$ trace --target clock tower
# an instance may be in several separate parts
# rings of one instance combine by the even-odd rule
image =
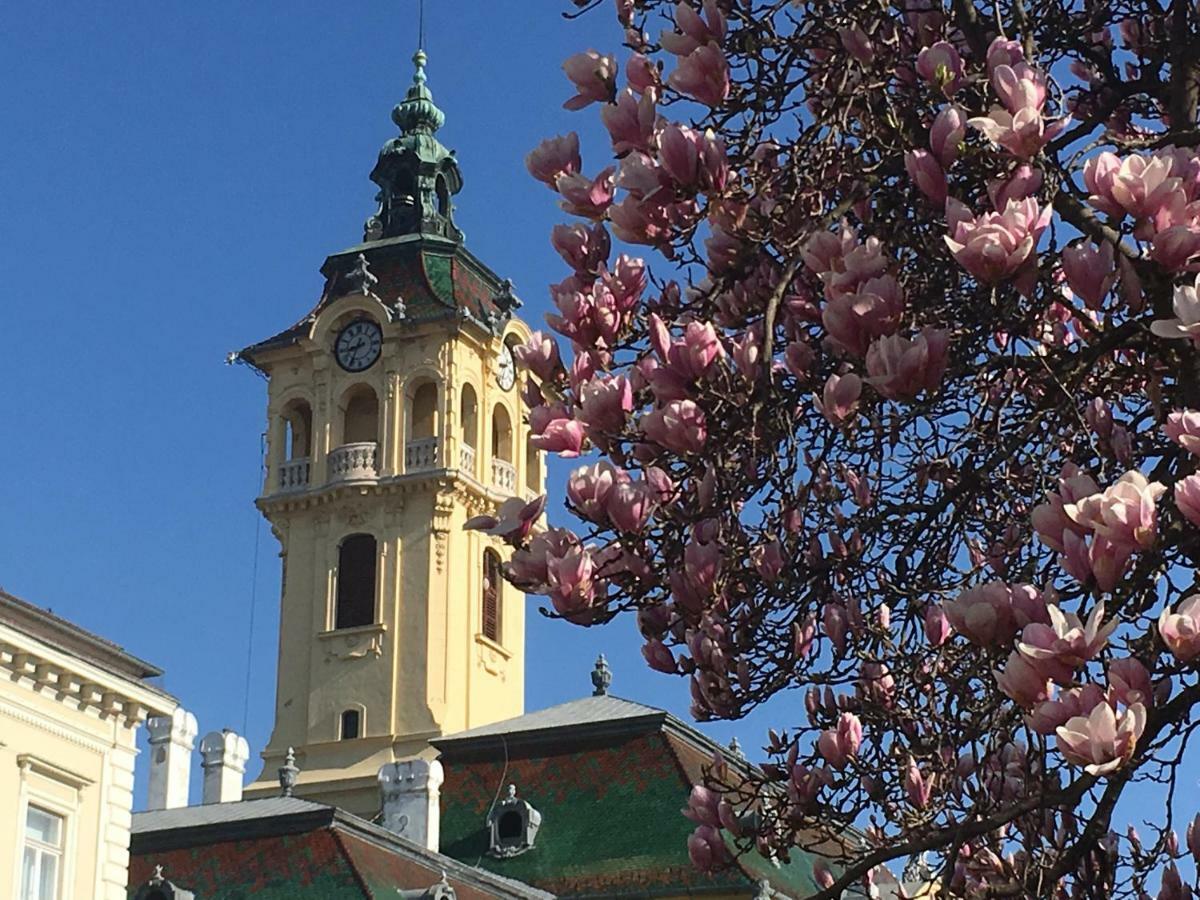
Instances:
[[[463,185],[458,162],[435,136],[444,119],[425,83],[425,55],[418,50],[413,85],[391,115],[401,133],[384,144],[370,178],[378,187],[378,209],[366,222],[363,242],[329,257],[321,268],[325,286],[315,307],[295,325],[236,354],[268,379],[268,461],[263,491],[257,502],[280,544],[283,563],[276,714],[261,773],[247,796],[277,793],[276,771],[293,747],[300,773],[295,793],[369,817],[379,810],[377,772],[384,763],[431,753],[428,739],[523,713],[524,597],[500,578],[500,547],[494,538],[461,528],[468,517],[493,512],[505,499],[542,493],[542,464],[523,419],[511,346],[528,338],[528,327],[512,315],[519,304],[511,288],[465,248],[463,235],[454,222],[452,199]]]

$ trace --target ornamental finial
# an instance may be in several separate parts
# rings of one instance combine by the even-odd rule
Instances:
[[[444,124],[445,118],[444,114],[433,101],[432,94],[427,85],[427,79],[425,68],[428,58],[423,49],[418,49],[412,58],[415,68],[412,85],[409,89],[404,100],[393,109],[392,118],[395,124],[406,134],[433,134]]]
[[[598,657],[593,671],[591,675],[591,679],[594,687],[593,696],[606,696],[612,681],[612,673],[609,667],[605,656],[601,653]]]
[[[289,747],[285,758],[285,764],[277,770],[283,797],[291,797],[298,779],[299,769],[296,765],[294,748]]]
[[[732,737],[728,747],[731,755],[735,758],[741,760],[745,760],[746,756],[736,735]]]

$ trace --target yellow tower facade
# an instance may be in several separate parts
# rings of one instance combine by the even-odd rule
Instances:
[[[524,690],[524,597],[500,578],[500,547],[495,538],[462,528],[468,517],[493,512],[510,496],[533,497],[542,492],[542,464],[525,425],[512,347],[529,337],[510,286],[465,249],[450,200],[463,184],[454,156],[433,137],[443,118],[425,86],[421,53],[413,86],[392,114],[403,133],[386,144],[371,177],[379,187],[379,210],[367,221],[363,243],[326,259],[324,291],[315,308],[295,326],[236,354],[268,378],[268,462],[260,506],[281,546],[283,573],[276,714],[262,773],[247,790],[249,797],[277,792],[276,772],[291,747],[300,771],[296,793],[370,817],[379,808],[378,770],[386,763],[431,753],[428,739],[522,714]]]

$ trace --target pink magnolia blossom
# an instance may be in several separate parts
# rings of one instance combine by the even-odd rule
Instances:
[[[551,244],[563,259],[575,272],[585,274],[595,273],[608,259],[611,247],[611,242],[607,230],[602,223],[596,223],[590,227],[581,223],[554,225],[551,234]]]
[[[1137,658],[1127,657],[1112,660],[1108,663],[1107,670],[1111,700],[1126,706],[1139,703],[1148,708],[1154,704],[1154,693],[1150,674],[1146,668]]]
[[[657,491],[645,481],[618,480],[607,497],[607,512],[614,526],[620,531],[632,534],[640,533],[652,517],[658,505]]]
[[[910,757],[904,781],[905,790],[910,803],[917,809],[926,809],[931,798],[936,778],[933,773],[923,774],[915,761]]]
[[[856,756],[861,743],[863,730],[860,720],[852,713],[844,712],[840,714],[836,728],[823,731],[818,740],[818,749],[820,753],[830,765],[839,770],[844,769],[850,760]]]
[[[681,339],[668,343],[669,335],[665,325],[656,314],[651,314],[651,326],[660,341],[655,350],[671,372],[686,382],[693,382],[706,376],[711,366],[726,354],[717,331],[711,322],[690,322],[686,325]]]
[[[898,335],[880,337],[869,348],[866,357],[866,368],[870,377],[866,380],[884,397],[895,400],[912,400],[923,390],[933,393],[940,383],[947,364],[948,337],[947,332],[926,327],[913,341]]]
[[[840,41],[844,49],[856,59],[865,64],[869,63],[874,59],[875,53],[874,46],[868,35],[858,26],[840,28],[838,32]]]
[[[558,347],[553,337],[541,331],[534,331],[524,343],[514,347],[513,352],[518,362],[543,381],[553,381],[562,366]]]
[[[1064,549],[1060,561],[1065,571],[1084,584],[1094,579],[1096,587],[1103,592],[1109,592],[1115,589],[1126,569],[1134,547],[1126,544],[1117,544],[1097,535],[1088,538],[1073,531],[1064,531],[1062,535]]]
[[[1200,344],[1200,275],[1198,275],[1193,284],[1176,286],[1173,295],[1173,308],[1176,318],[1157,320],[1151,323],[1151,331],[1158,336],[1168,338],[1185,338]]]
[[[1024,61],[1024,52],[1019,41],[1007,39],[998,35],[989,46],[986,55],[986,63],[990,72],[994,72],[999,66],[1014,66]]]
[[[1175,483],[1174,490],[1174,498],[1177,507],[1187,520],[1194,525],[1200,526],[1200,474],[1192,474]]]
[[[608,208],[609,219],[614,233],[617,238],[627,243],[652,246],[662,246],[669,240],[671,233],[671,220],[667,208],[658,203],[645,201],[631,193],[615,204]]]
[[[571,110],[581,109],[594,102],[607,102],[613,99],[616,92],[617,63],[614,57],[600,54],[593,49],[574,55],[565,60],[562,67],[565,73],[574,85],[577,93],[563,104],[564,108]]]
[[[905,167],[909,176],[921,192],[936,204],[944,204],[947,196],[947,185],[945,175],[937,159],[930,152],[916,148],[905,153]]]
[[[608,520],[608,498],[615,485],[621,481],[629,481],[630,477],[627,472],[614,466],[606,460],[601,460],[590,466],[583,466],[572,471],[568,477],[566,491],[569,504],[574,511],[583,518],[598,524],[606,524]]]
[[[751,561],[759,575],[767,581],[772,582],[777,580],[783,569],[785,563],[780,542],[776,539],[765,543],[757,545],[751,552]]]
[[[1070,289],[1081,298],[1089,309],[1100,309],[1115,280],[1114,254],[1112,245],[1105,240],[1098,246],[1089,242],[1064,247],[1062,255],[1063,269]]]
[[[1172,192],[1179,186],[1179,179],[1171,177],[1172,158],[1161,155],[1147,156],[1132,154],[1122,159],[1110,152],[1103,152],[1088,160],[1084,167],[1084,182],[1091,194],[1089,204],[1117,219],[1127,214],[1136,219],[1152,218],[1167,201]]]
[[[592,179],[578,173],[561,174],[556,180],[555,187],[563,198],[559,205],[563,210],[573,215],[591,219],[601,219],[614,200],[615,182],[615,167],[610,167],[605,169]]]
[[[1065,505],[1074,503],[1099,492],[1099,487],[1089,474],[1080,471],[1073,463],[1066,463],[1060,473],[1058,491],[1047,492],[1047,502],[1034,508],[1031,515],[1032,524],[1043,544],[1059,552],[1065,552],[1063,537],[1064,531],[1072,531],[1079,535],[1085,534],[1087,529],[1073,522],[1065,511]]]
[[[706,872],[716,869],[726,858],[726,850],[724,842],[718,829],[710,825],[699,825],[688,838],[687,845],[688,854],[692,863],[698,870]]]
[[[658,117],[654,92],[647,92],[638,97],[629,89],[618,94],[615,103],[606,104],[601,108],[600,117],[610,136],[614,154],[621,155],[636,150],[651,153],[656,142]]]
[[[730,71],[728,62],[720,46],[715,43],[708,43],[698,47],[679,60],[676,68],[667,78],[668,85],[683,94],[707,106],[716,107],[722,104],[727,97],[730,89]]]
[[[973,643],[982,646],[995,646],[1007,643],[1018,631],[1012,608],[1012,588],[1000,580],[967,589],[955,599],[944,604],[945,613],[954,629]]]
[[[695,454],[703,450],[707,437],[706,420],[703,412],[692,400],[675,400],[641,417],[641,427],[647,438],[671,451],[682,454]]]
[[[923,627],[926,637],[934,647],[940,646],[952,635],[952,628],[948,618],[940,605],[931,605],[925,609],[923,617]]]
[[[642,647],[642,655],[651,669],[667,674],[676,674],[678,670],[678,664],[671,649],[660,640],[656,638],[647,641]]]
[[[508,543],[515,545],[519,544],[529,535],[545,507],[547,496],[543,495],[529,502],[516,497],[509,498],[499,507],[497,516],[482,515],[470,518],[463,525],[464,530],[477,530],[500,537]]]
[[[1065,685],[1072,682],[1076,670],[1095,657],[1103,648],[1117,624],[1117,618],[1103,623],[1104,605],[1101,601],[1092,611],[1084,624],[1075,613],[1065,612],[1054,605],[1047,606],[1051,624],[1033,623],[1025,626],[1017,648],[1043,676]]]
[[[675,7],[675,21],[676,31],[663,31],[660,36],[660,43],[665,50],[678,56],[687,56],[699,47],[712,41],[719,42],[724,40],[727,29],[726,20],[717,0],[703,0],[703,17],[693,9],[690,4],[681,0]]]
[[[525,157],[526,168],[535,179],[554,189],[559,176],[579,173],[582,167],[579,138],[576,132],[571,132],[564,136],[558,136],[544,140]]]
[[[990,180],[987,185],[987,192],[995,209],[1004,209],[1010,201],[1024,200],[1035,195],[1042,186],[1044,179],[1042,171],[1022,162],[1011,173],[1004,177]]]
[[[663,170],[676,186],[683,190],[695,192],[721,191],[725,186],[728,166],[724,144],[710,131],[702,132],[677,124],[672,124],[664,128],[659,139],[659,161]]]
[[[1197,814],[1188,825],[1186,831],[1186,844],[1193,859],[1197,864],[1200,864],[1200,814]]]
[[[1148,481],[1139,471],[1131,470],[1102,492],[1084,498],[1075,503],[1064,505],[1064,513],[1075,523],[1116,545],[1145,550],[1153,546],[1157,533],[1156,500],[1167,490],[1161,483]]]
[[[579,418],[586,426],[588,434],[594,441],[602,440],[604,436],[619,434],[625,429],[627,419],[633,408],[633,390],[629,378],[623,375],[606,377],[595,377],[581,384],[578,390],[580,401]]]
[[[962,86],[964,69],[961,56],[953,45],[945,41],[938,41],[930,46],[922,49],[917,58],[916,69],[918,76],[926,82],[939,90],[947,97],[951,97]]]
[[[1133,754],[1138,740],[1144,730],[1146,717],[1145,708],[1140,704],[1134,704],[1117,716],[1112,706],[1105,701],[1097,704],[1086,717],[1082,716],[1073,717],[1064,725],[1056,729],[1058,749],[1069,763],[1081,766],[1090,774],[1099,776],[1111,773],[1125,764]]]
[[[847,646],[846,640],[848,621],[846,609],[841,603],[832,601],[824,604],[822,611],[822,625],[836,652],[840,655],[844,654]]]
[[[864,356],[873,339],[879,336],[889,334],[897,328],[905,305],[904,293],[898,282],[890,275],[864,281],[857,293],[841,294],[829,300],[822,312],[821,320],[833,342],[844,350],[857,356]]]
[[[1041,72],[1021,60],[1012,64],[1001,64],[990,67],[992,85],[1007,111],[1015,115],[1024,110],[1033,110],[1040,111],[1044,105],[1047,91],[1045,77]]]
[[[540,433],[531,436],[530,441],[534,447],[542,451],[558,453],[562,458],[573,458],[579,456],[582,450],[586,435],[583,423],[573,418],[559,418],[550,421]]]
[[[943,108],[934,119],[930,131],[930,150],[944,168],[949,168],[957,159],[959,146],[965,137],[966,117],[961,107],[954,105],[950,105]]]
[[[947,216],[950,233],[945,240],[956,260],[970,273],[983,281],[992,282],[1011,277],[1031,260],[1039,236],[1050,221],[1052,209],[1049,205],[1040,211],[1036,200],[1009,201],[1003,213],[986,213],[976,218],[962,202],[950,198],[947,202]]]
[[[1169,607],[1163,609],[1158,621],[1159,633],[1170,652],[1182,662],[1187,663],[1200,655],[1200,594],[1193,594],[1182,601],[1173,613]]]
[[[845,375],[831,375],[827,381],[821,398],[814,398],[814,404],[820,413],[833,425],[840,425],[847,421],[857,409],[861,395],[862,383],[861,378],[852,372]]]
[[[1197,259],[1200,255],[1200,221],[1190,221],[1185,223],[1171,225],[1156,232],[1151,241],[1150,257],[1168,271],[1177,272],[1188,270],[1194,271],[1197,267]]]
[[[1026,722],[1033,731],[1046,736],[1054,736],[1059,727],[1066,724],[1071,718],[1088,715],[1098,704],[1105,702],[1105,695],[1099,686],[1091,683],[1059,693],[1057,698],[1038,703],[1026,717]]]
[[[998,685],[1004,693],[1022,707],[1028,709],[1045,701],[1050,696],[1051,682],[1035,668],[1030,661],[1016,650],[1009,654],[1004,670],[994,673]]]
[[[547,577],[547,593],[556,611],[569,619],[577,617],[591,606],[595,598],[595,586],[593,582],[594,559],[590,549],[577,544],[568,546],[562,554],[550,553],[546,557]]]
[[[626,76],[629,87],[635,92],[639,94],[650,92],[656,94],[661,85],[659,69],[654,63],[643,54],[636,53],[631,56],[626,65]]]
[[[1013,114],[998,105],[990,109],[988,116],[970,118],[967,124],[977,129],[990,141],[1005,150],[1017,159],[1028,160],[1037,155],[1043,147],[1063,130],[1067,124],[1065,120],[1047,121],[1039,108],[1021,108]]]

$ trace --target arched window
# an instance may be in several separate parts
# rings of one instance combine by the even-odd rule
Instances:
[[[339,548],[334,626],[338,629],[367,625],[375,622],[375,602],[377,551],[375,538],[367,534],[356,534],[345,537]]]
[[[344,404],[343,435],[343,444],[378,442],[379,418],[378,399],[373,389],[367,385],[356,385],[349,393]]]
[[[310,405],[305,400],[294,400],[285,407],[283,413],[285,428],[285,437],[284,456],[287,461],[306,458],[310,455],[312,438],[312,414]]]
[[[450,212],[450,195],[445,176],[440,173],[435,180],[435,191],[437,199],[438,213],[443,216],[449,216]]]
[[[530,492],[540,493],[542,486],[542,469],[540,451],[532,444],[532,435],[526,438],[526,470],[525,474],[526,480],[526,487]]]
[[[355,709],[349,709],[342,712],[340,726],[340,740],[347,740],[358,739],[361,735],[361,715],[359,710]]]
[[[500,605],[501,573],[500,556],[493,549],[485,549],[484,554],[482,594],[482,632],[485,638],[500,643],[501,611]]]
[[[464,445],[474,448],[478,446],[478,410],[476,394],[471,384],[464,384],[462,391],[460,413],[462,432],[462,438]]]
[[[499,459],[511,463],[513,460],[512,431],[510,418],[506,409],[503,405],[497,404],[493,411],[492,426],[492,453],[493,459]]]
[[[412,429],[410,440],[418,440],[437,437],[437,422],[436,418],[438,398],[438,388],[436,383],[426,382],[419,386],[413,394],[411,421]]]

